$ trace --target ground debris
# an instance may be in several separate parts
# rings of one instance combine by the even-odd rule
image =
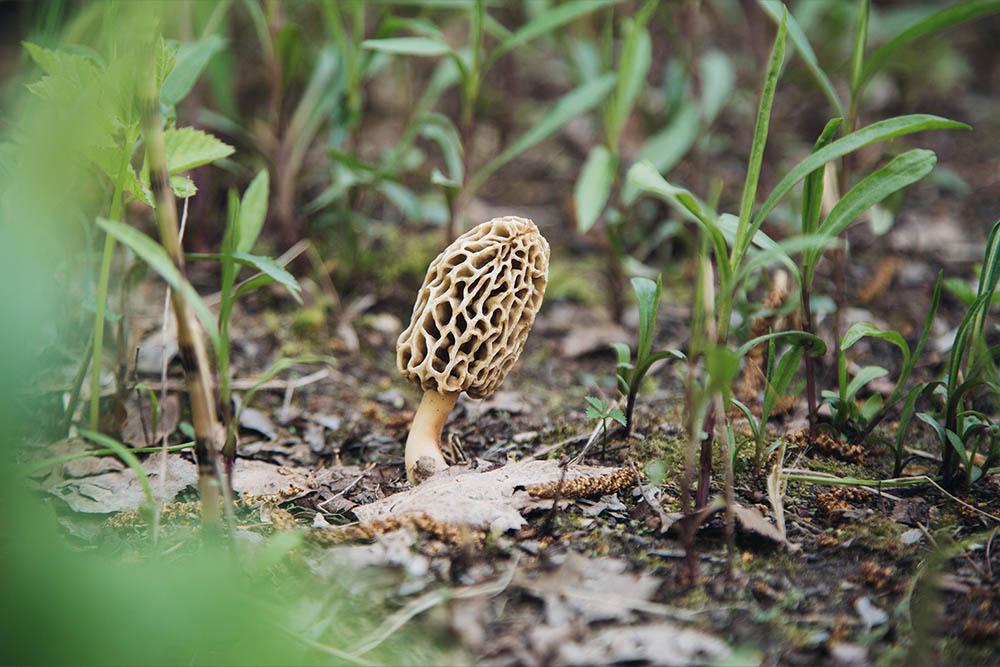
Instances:
[[[551,504],[531,495],[526,489],[557,483],[564,474],[566,485],[588,479],[610,478],[622,470],[608,467],[569,466],[563,470],[556,461],[526,461],[511,464],[486,472],[454,467],[437,474],[417,486],[372,503],[354,508],[355,515],[364,522],[416,514],[423,514],[448,524],[462,525],[498,532],[519,529],[527,523],[521,512],[551,506]],[[591,493],[603,493],[596,487]]]
[[[669,667],[716,663],[723,660],[731,654],[729,646],[722,640],[700,631],[683,627],[665,620],[644,625],[611,627],[599,630],[579,641],[566,641],[559,646],[552,665],[590,665],[641,662],[645,664]]]

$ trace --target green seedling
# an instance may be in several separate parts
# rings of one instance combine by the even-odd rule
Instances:
[[[942,450],[941,479],[949,489],[958,483],[960,465],[964,470],[963,485],[966,490],[996,461],[1000,451],[997,426],[992,418],[972,405],[975,398],[996,406],[1000,401],[1000,385],[996,365],[997,350],[986,343],[984,332],[990,308],[1000,277],[1000,221],[996,221],[988,237],[975,300],[967,309],[957,329],[949,356],[945,381],[938,383],[931,383],[911,389],[903,409],[905,421],[901,420],[897,437],[901,439],[908,428],[916,404],[922,395],[940,390],[946,403],[941,414],[917,413],[918,417],[934,430]],[[985,462],[979,466],[975,457],[985,449]]]
[[[634,357],[629,346],[623,343],[612,344],[617,356],[616,374],[619,391],[626,397],[626,407],[624,417],[625,437],[629,436],[634,425],[633,417],[636,400],[642,381],[654,363],[667,359],[684,360],[684,354],[676,350],[652,351],[656,319],[661,293],[661,282],[659,278],[655,282],[647,278],[635,277],[631,281],[637,300],[639,311],[639,325],[637,346]]]
[[[578,0],[554,7],[538,15],[515,32],[510,32],[489,16],[484,0],[475,0],[468,4],[469,44],[464,48],[456,49],[449,45],[440,31],[432,25],[421,21],[393,20],[390,29],[407,31],[418,35],[369,39],[362,42],[362,48],[395,56],[446,58],[457,72],[462,94],[462,107],[460,127],[460,154],[464,156],[461,171],[453,169],[447,176],[438,171],[432,175],[433,181],[443,189],[451,211],[447,231],[449,238],[455,237],[464,202],[472,196],[494,172],[555,132],[575,117],[595,107],[610,93],[615,84],[615,75],[609,74],[584,84],[562,97],[528,130],[491,160],[471,171],[467,160],[474,131],[475,112],[485,74],[499,58],[575,19],[604,6],[614,4],[618,0]],[[486,32],[497,38],[498,42],[492,49],[484,48]]]
[[[625,415],[620,408],[606,400],[597,398],[592,396],[584,397],[587,403],[586,415],[589,420],[600,420],[601,424],[602,440],[602,457],[608,441],[607,424],[609,419],[618,423],[623,427],[627,427],[627,423]]]
[[[754,454],[753,461],[755,473],[759,473],[763,463],[771,453],[780,446],[780,442],[768,446],[767,423],[778,399],[786,394],[797,372],[804,354],[803,348],[797,345],[790,348],[776,361],[775,339],[770,339],[768,345],[767,362],[765,372],[765,392],[758,418],[749,407],[732,397],[729,401],[739,409],[747,419],[750,425],[754,443]],[[732,453],[734,466],[738,451],[735,447]]]

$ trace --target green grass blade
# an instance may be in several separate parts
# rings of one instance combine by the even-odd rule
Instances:
[[[659,0],[647,0],[634,17],[624,21],[624,41],[619,58],[617,87],[608,118],[608,143],[611,150],[617,153],[620,135],[631,112],[636,98],[643,86],[651,64],[652,54],[651,38],[645,26],[657,5]]]
[[[247,253],[251,251],[262,229],[266,216],[269,198],[269,174],[267,169],[261,169],[244,192],[239,209],[238,225],[240,232],[237,248],[239,252]]]
[[[883,141],[926,130],[971,129],[967,124],[932,115],[922,114],[914,114],[889,119],[877,122],[849,134],[812,153],[800,162],[781,179],[755,214],[751,226],[752,231],[759,229],[765,219],[789,191],[806,176],[827,163],[875,142]]]
[[[528,42],[544,35],[553,33],[556,29],[589,13],[609,5],[617,4],[621,0],[577,0],[558,5],[538,16],[524,25],[500,43],[489,55],[486,61],[485,68],[489,68],[496,60],[507,53]]]
[[[778,80],[784,59],[785,45],[787,31],[786,14],[785,12],[778,27],[760,97],[753,137],[739,213],[739,224],[736,241],[732,254],[731,269],[735,270],[749,246],[755,230],[750,230],[751,218],[756,198],[758,184],[765,146],[767,141],[771,111]]]
[[[80,436],[113,451],[135,474],[142,486],[150,512],[156,512],[156,502],[147,472],[133,452],[127,447],[113,438],[99,432],[80,429]]]
[[[843,107],[835,88],[828,76],[821,67],[804,31],[781,0],[757,0],[760,6],[776,24],[780,24],[783,14],[786,18],[788,37],[795,49],[802,59],[811,75],[827,98],[835,114],[839,116],[844,116]]]
[[[364,40],[360,46],[365,49],[396,55],[407,55],[423,57],[434,57],[452,54],[452,48],[443,40],[429,37],[393,37],[395,38],[372,39]]]
[[[599,144],[593,147],[588,155],[574,189],[574,199],[577,221],[577,228],[580,233],[585,233],[596,223],[608,200],[616,171],[616,162],[610,151],[604,146]]]
[[[195,313],[216,350],[220,349],[220,338],[214,315],[191,284],[186,280],[175,266],[161,245],[145,234],[123,223],[98,217],[97,222],[98,226],[129,248],[155,271],[176,291],[182,296]]]
[[[826,343],[816,335],[801,331],[791,330],[766,334],[750,339],[738,348],[737,353],[741,358],[758,345],[773,339],[781,339],[789,343],[802,347],[804,351],[812,356],[825,356],[827,348]]]
[[[873,52],[865,64],[857,88],[859,92],[870,80],[901,48],[923,37],[946,29],[967,21],[992,14],[1000,13],[1000,0],[973,0],[949,6],[912,24]]]
[[[857,17],[855,28],[855,37],[852,50],[851,67],[852,112],[856,105],[863,72],[864,60],[867,42],[870,11],[870,0],[858,0]]]
[[[162,84],[160,94],[161,99],[165,104],[174,105],[186,97],[213,56],[224,48],[225,40],[218,36],[213,35],[195,42],[183,44],[178,51],[175,65]]]
[[[469,194],[475,192],[494,172],[551,135],[575,117],[597,106],[615,86],[616,75],[609,73],[593,81],[582,85],[561,98],[551,108],[539,121],[499,155],[485,165],[470,178],[467,188]]]
[[[674,114],[665,128],[648,138],[639,155],[639,161],[647,160],[654,165],[660,173],[667,173],[683,159],[697,139],[701,124],[701,120],[698,108],[692,104],[686,104]]]

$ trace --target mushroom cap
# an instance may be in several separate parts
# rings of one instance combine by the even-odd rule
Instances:
[[[518,359],[543,298],[547,280],[549,246],[531,220],[513,216],[492,219],[473,228],[459,237],[431,262],[414,307],[410,325],[399,337],[397,345],[397,366],[402,375],[425,390],[433,390],[443,393],[466,391],[472,398],[485,398],[496,390]]]

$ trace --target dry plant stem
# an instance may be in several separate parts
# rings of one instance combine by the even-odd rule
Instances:
[[[170,321],[170,303],[172,292],[171,286],[166,287],[162,311],[161,340],[162,349],[161,360],[161,390],[159,402],[161,406],[165,406],[167,399],[167,377],[169,360],[167,356],[165,343]],[[168,480],[168,468],[167,464],[168,450],[168,439],[165,435],[162,440],[159,473],[161,492],[161,496],[166,497],[166,487]],[[190,199],[185,197],[178,235],[179,243],[182,243],[187,223]],[[154,545],[158,541],[160,526],[160,509],[158,505],[154,516],[152,538]]]
[[[217,417],[214,384],[203,334],[183,296],[174,291],[171,298],[177,329],[178,348],[187,384],[195,436],[195,448],[199,469],[199,489],[201,493],[203,518],[210,525],[219,523],[219,498],[220,484],[216,472],[215,460],[224,440],[224,430]],[[181,275],[185,275],[185,262],[181,245],[175,200],[169,183],[163,135],[154,78],[149,75],[142,105],[145,138],[152,190],[156,201],[156,221],[161,243]]]
[[[442,393],[434,390],[427,390],[424,395],[415,415],[405,446],[405,465],[408,479],[412,484],[420,481],[415,474],[419,465],[421,471],[432,472],[447,468],[441,449],[441,434],[445,423],[456,403],[459,393],[455,392]]]

